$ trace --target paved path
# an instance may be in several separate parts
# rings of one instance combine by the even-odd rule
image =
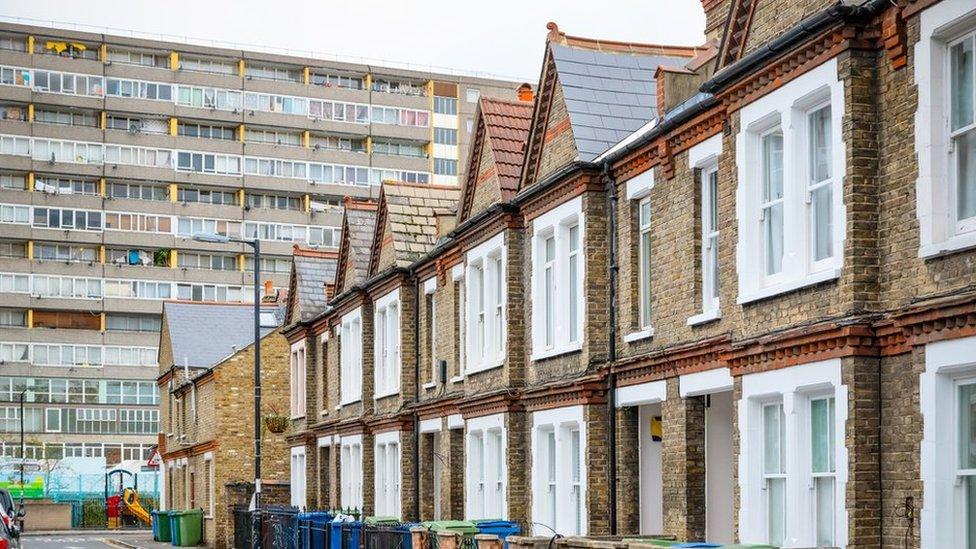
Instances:
[[[151,533],[147,532],[129,533],[87,533],[83,531],[70,532],[35,535],[25,535],[22,540],[22,549],[161,549],[172,545],[152,541]]]

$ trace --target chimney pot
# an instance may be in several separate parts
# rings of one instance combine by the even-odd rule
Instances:
[[[527,102],[531,103],[534,99],[534,93],[531,87],[528,83],[524,83],[517,88],[517,94],[519,101]]]

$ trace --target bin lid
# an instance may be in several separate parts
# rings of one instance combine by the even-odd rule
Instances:
[[[518,527],[518,523],[512,521],[497,519],[480,519],[471,521],[473,523],[477,526],[482,528],[487,527],[510,528]]]
[[[421,523],[426,527],[433,532],[446,531],[453,531],[465,534],[474,534],[478,533],[478,527],[473,523],[468,521],[446,520],[441,521],[432,521]]]
[[[366,524],[387,525],[391,525],[396,524],[400,522],[398,518],[391,516],[371,516],[366,518],[362,521]]]
[[[684,543],[679,543],[671,547],[678,548],[702,549],[709,548],[718,548],[723,547],[719,544],[710,543],[704,542],[688,542]]]

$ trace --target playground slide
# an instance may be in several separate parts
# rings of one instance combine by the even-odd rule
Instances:
[[[126,488],[123,493],[122,501],[126,509],[142,522],[146,524],[151,524],[151,519],[150,515],[140,504],[138,500],[138,495],[136,491],[130,488]]]

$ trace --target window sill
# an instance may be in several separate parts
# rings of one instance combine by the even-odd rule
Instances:
[[[293,415],[289,418],[293,421],[303,419],[307,416],[304,413],[303,414],[297,415]]]
[[[694,326],[705,324],[722,318],[721,309],[712,309],[693,316],[687,319],[687,325]]]
[[[437,386],[436,382],[430,382],[423,384],[422,387],[425,390],[429,390],[435,388]]]
[[[494,369],[501,368],[504,364],[504,359],[496,362],[485,365],[473,366],[469,365],[465,372],[467,375],[489,371]]]
[[[537,353],[533,353],[530,358],[532,361],[536,361],[580,351],[582,348],[582,343],[576,343],[571,346],[551,349],[544,350]]]
[[[837,267],[814,273],[798,279],[784,282],[748,293],[740,294],[737,300],[738,304],[742,305],[762,300],[790,292],[802,288],[839,278],[841,272],[841,268]]]
[[[329,413],[326,409],[322,409],[324,410],[321,410],[319,415],[322,417],[324,417],[328,415]]]
[[[379,394],[375,394],[373,399],[374,401],[378,401],[384,399],[388,397],[399,395],[399,389],[394,391]]]
[[[631,343],[643,340],[652,338],[654,334],[654,329],[649,327],[643,330],[635,332],[630,333],[623,336],[623,341],[627,343]]]
[[[919,257],[925,259],[930,259],[939,257],[976,247],[976,232],[970,232],[955,235],[939,242],[935,242],[921,245],[919,251]]]
[[[454,384],[461,383],[464,381],[464,376],[455,376],[450,379],[450,383]]]
[[[359,398],[354,400],[346,402],[342,402],[339,406],[336,407],[336,410],[341,410],[343,407],[348,406],[355,404],[361,403],[363,399]]]

